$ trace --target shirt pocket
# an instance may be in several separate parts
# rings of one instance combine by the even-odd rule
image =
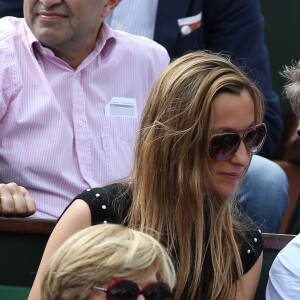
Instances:
[[[135,145],[140,124],[140,120],[137,118],[115,117],[111,117],[107,116],[105,121],[105,125],[103,129],[102,140],[107,170],[110,180],[114,180],[123,178],[129,176],[132,169]]]

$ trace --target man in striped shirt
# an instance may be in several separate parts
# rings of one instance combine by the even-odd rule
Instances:
[[[113,30],[103,22],[106,17],[118,4],[120,0],[42,0],[24,0],[24,19],[9,17],[0,19],[0,184],[0,214],[26,216],[31,214],[35,209],[33,201],[36,203],[37,211],[34,216],[41,218],[57,218],[76,194],[91,187],[100,186],[124,177],[130,173],[134,145],[142,111],[152,86],[159,74],[169,64],[169,57],[166,50],[152,40]],[[30,193],[25,195],[24,189],[19,186],[24,186]]]

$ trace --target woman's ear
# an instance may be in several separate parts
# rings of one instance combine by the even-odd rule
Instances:
[[[104,9],[102,13],[102,17],[105,17],[110,14],[115,7],[119,4],[121,0],[107,0],[107,4],[106,2]]]

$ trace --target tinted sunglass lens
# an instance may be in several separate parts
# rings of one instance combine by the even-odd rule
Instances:
[[[143,293],[145,297],[146,300],[167,300],[171,299],[171,292],[169,286],[165,284],[160,283],[158,284],[154,284],[147,288]]]
[[[138,287],[135,283],[128,281],[123,280],[125,281],[120,281],[114,284],[111,288],[109,292],[108,299],[111,300],[136,300],[138,296],[139,291]]]
[[[257,153],[260,149],[263,144],[265,137],[266,133],[266,129],[265,125],[261,124],[250,130],[245,134],[244,142],[248,150],[253,154]]]
[[[230,158],[238,148],[240,143],[240,138],[238,134],[234,133],[227,133],[225,134],[221,134],[216,136],[212,138],[210,145],[209,153],[211,159],[216,160],[222,161]]]

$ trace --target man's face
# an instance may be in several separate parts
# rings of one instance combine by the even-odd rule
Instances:
[[[39,41],[44,45],[55,50],[55,49],[59,51],[65,48],[67,49],[73,46],[83,45],[88,46],[90,42],[96,38],[102,23],[107,14],[110,12],[109,3],[117,1],[103,0],[24,0],[24,15],[27,23],[30,28]]]

